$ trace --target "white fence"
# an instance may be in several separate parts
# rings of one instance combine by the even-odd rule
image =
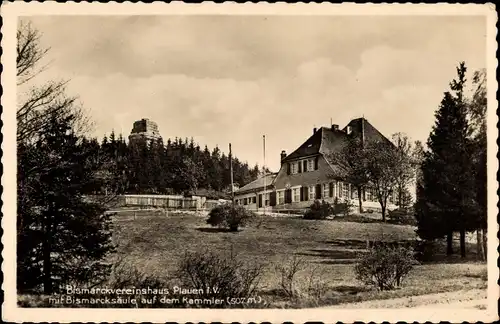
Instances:
[[[207,200],[206,197],[198,196],[185,197],[178,195],[124,195],[117,197],[120,201],[120,205],[125,206],[151,207],[171,209],[174,210],[195,210],[210,209],[226,201],[227,200]]]

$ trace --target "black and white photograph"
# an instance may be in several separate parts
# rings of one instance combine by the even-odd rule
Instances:
[[[408,321],[498,320],[497,155],[496,11],[494,5],[249,5],[116,4],[9,3],[3,7],[2,54],[3,189],[4,301],[3,320],[162,321],[310,321]]]

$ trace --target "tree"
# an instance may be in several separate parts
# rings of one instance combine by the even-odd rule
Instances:
[[[45,294],[49,294],[59,289],[59,285],[71,282],[87,283],[99,280],[106,276],[110,266],[101,261],[113,248],[111,242],[110,223],[101,204],[89,202],[84,198],[84,194],[95,192],[96,183],[95,175],[100,166],[99,159],[96,155],[98,143],[84,139],[81,134],[89,125],[81,107],[76,106],[74,98],[68,98],[64,92],[64,83],[49,82],[44,85],[32,88],[21,96],[17,110],[17,200],[17,284],[19,291],[39,291],[42,287]],[[29,24],[21,22],[17,36],[17,66],[18,86],[28,85],[29,81],[42,71],[37,65],[48,51],[40,47],[39,42],[40,33]]]
[[[333,153],[326,156],[327,159],[334,162],[340,169],[342,173],[342,177],[356,188],[358,194],[359,212],[362,213],[363,211],[362,203],[363,199],[363,190],[368,183],[367,162],[368,155],[363,142],[358,138],[351,137],[348,140],[339,153]]]
[[[457,78],[450,83],[451,92],[445,92],[444,97],[436,114],[436,122],[429,137],[422,167],[422,179],[419,190],[417,214],[418,232],[423,238],[434,238],[447,237],[447,254],[453,254],[452,241],[454,231],[460,231],[460,248],[461,256],[465,258],[465,232],[477,226],[477,220],[473,208],[476,196],[473,160],[473,147],[470,137],[470,132],[464,95],[465,78],[466,70],[465,63],[461,62],[457,69]]]
[[[396,152],[395,156],[397,160],[395,162],[396,184],[397,204],[401,209],[409,206],[403,206],[407,200],[408,187],[414,179],[415,175],[414,163],[412,159],[414,148],[411,141],[407,135],[400,133],[396,133],[392,135],[392,141],[396,148]]]
[[[49,48],[43,48],[40,44],[41,33],[28,22],[21,20],[17,31],[17,56],[16,61],[18,93],[18,105],[16,114],[17,124],[17,138],[18,142],[35,141],[39,135],[48,125],[54,116],[58,116],[61,118],[71,115],[75,117],[67,119],[72,124],[72,128],[80,134],[86,133],[91,125],[90,120],[86,116],[82,107],[75,106],[77,97],[70,97],[66,96],[65,91],[67,81],[51,81],[47,82],[43,85],[35,87],[29,85],[29,81],[45,70],[47,65],[40,67],[40,63],[49,51]]]
[[[382,215],[382,219],[385,223],[386,219],[387,202],[394,189],[397,185],[397,178],[399,173],[398,154],[397,150],[392,143],[383,141],[378,141],[367,144],[366,151],[366,166],[367,178],[370,186],[375,189],[375,193],[378,201],[381,207]]]
[[[475,72],[473,78],[474,92],[472,97],[467,104],[468,113],[472,131],[472,141],[474,149],[473,158],[474,170],[475,174],[476,196],[474,210],[477,216],[478,227],[477,228],[477,253],[483,260],[486,259],[487,242],[486,238],[487,224],[487,158],[486,113],[487,101],[486,71],[484,69]]]
[[[246,226],[256,215],[251,211],[246,209],[242,206],[234,205],[230,203],[226,203],[215,207],[210,211],[207,223],[214,227],[225,228],[229,231],[234,232],[238,231],[238,228]]]
[[[58,290],[60,285],[73,281],[86,283],[105,278],[111,267],[101,261],[112,249],[109,216],[106,216],[102,205],[86,201],[83,195],[93,189],[94,179],[94,172],[99,166],[95,164],[92,154],[71,131],[69,123],[56,118],[50,124],[50,128],[40,137],[35,145],[28,146],[23,144],[19,153],[20,193],[20,202],[28,204],[18,211],[18,257],[22,259],[18,264],[18,285],[21,290],[36,289],[41,281],[45,295]],[[30,174],[30,178],[26,178],[25,169],[38,164],[44,165],[42,169]]]

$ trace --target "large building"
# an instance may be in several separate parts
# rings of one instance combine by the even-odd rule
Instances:
[[[144,141],[149,142],[153,140],[157,140],[161,138],[161,136],[159,132],[157,123],[146,118],[141,119],[141,120],[134,122],[132,131],[129,137],[129,141],[132,142]]]
[[[350,121],[343,129],[339,129],[338,125],[334,124],[329,127],[314,128],[311,136],[293,152],[287,155],[285,151],[281,151],[281,167],[277,174],[268,175],[242,187],[235,194],[236,202],[250,209],[270,208],[275,209],[302,209],[310,206],[313,201],[318,199],[333,202],[336,197],[338,200],[351,199],[354,206],[358,204],[357,190],[343,179],[341,171],[334,159],[339,153],[349,137],[357,137],[365,143],[375,141],[390,141],[364,118],[358,118]],[[363,192],[363,206],[367,209],[379,210],[380,206],[372,189],[368,188]],[[388,209],[395,208],[393,194],[389,199]]]

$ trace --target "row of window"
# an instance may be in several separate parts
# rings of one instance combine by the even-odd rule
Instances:
[[[340,182],[331,182],[315,185],[302,187],[298,187],[287,190],[278,190],[272,193],[275,195],[273,204],[271,201],[271,194],[267,192],[264,196],[260,193],[259,197],[259,208],[263,205],[268,206],[277,204],[281,205],[289,203],[304,201],[311,201],[317,199],[326,199],[336,197],[340,199],[348,198],[353,199],[358,199],[358,193],[357,189],[348,183]],[[371,188],[366,188],[363,192],[363,201],[377,202],[377,199],[375,189]],[[242,205],[257,204],[257,196],[252,196],[246,198],[236,199],[237,204]],[[390,194],[388,198],[390,204],[395,201],[393,194]]]
[[[235,203],[241,205],[255,204],[256,202],[256,197],[254,196],[252,197],[250,197],[238,199],[235,200]]]

